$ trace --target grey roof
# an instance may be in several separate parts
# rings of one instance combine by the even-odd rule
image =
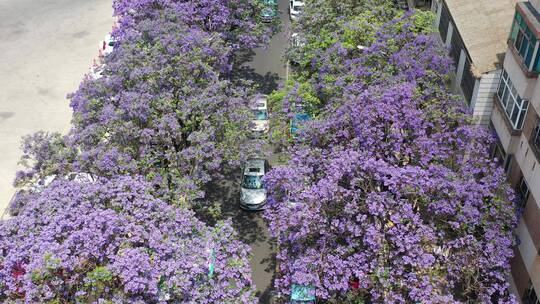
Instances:
[[[502,63],[501,59],[507,48],[507,41],[512,23],[515,10],[515,6],[518,0],[445,0],[445,1],[470,56],[473,64],[473,71],[477,76],[495,70],[499,69]]]

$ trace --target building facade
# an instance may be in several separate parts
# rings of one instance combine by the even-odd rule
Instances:
[[[540,163],[540,85],[538,81],[538,75],[540,71],[540,53],[539,49],[540,31],[540,0],[516,3],[511,21],[512,27],[506,40],[507,48],[503,66],[502,75],[495,95],[490,127],[495,130],[499,140],[493,150],[494,155],[504,167],[508,175],[511,185],[516,189],[518,206],[523,209],[516,232],[518,243],[514,251],[516,255],[511,262],[512,270],[511,284],[514,292],[524,303],[540,303],[536,291],[540,291],[540,259],[539,255],[540,243]]]
[[[505,170],[510,184],[516,191],[517,197],[516,202],[520,210],[519,222],[515,231],[517,243],[514,249],[514,257],[511,261],[511,275],[509,279],[512,291],[522,303],[540,304],[536,291],[540,291],[540,143],[540,85],[537,78],[540,73],[540,0],[533,0],[522,2],[511,0],[433,0],[432,9],[437,15],[436,24],[441,37],[455,63],[455,69],[451,86],[455,92],[462,95],[465,102],[470,108],[478,123],[489,127],[497,134],[498,142],[492,146],[492,155]]]
[[[441,40],[448,49],[455,66],[450,85],[453,92],[462,96],[464,101],[471,111],[477,123],[485,126],[489,125],[491,113],[493,109],[493,98],[497,91],[499,81],[502,75],[502,60],[506,51],[506,40],[510,30],[511,22],[500,21],[511,19],[517,0],[433,0],[432,5],[432,11],[437,15],[435,25],[439,31]]]

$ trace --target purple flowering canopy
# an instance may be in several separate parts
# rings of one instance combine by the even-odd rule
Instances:
[[[195,218],[193,212],[171,206],[152,196],[150,185],[141,178],[121,176],[110,180],[82,180],[74,181],[58,179],[41,193],[26,197],[28,201],[19,215],[0,224],[0,298],[2,302],[23,300],[27,303],[46,302],[57,303],[74,302],[89,303],[109,301],[116,303],[223,303],[227,302],[244,303],[255,303],[247,254],[249,247],[237,240],[233,229],[228,222],[220,223],[214,228],[209,228]],[[214,270],[209,274],[210,264]]]
[[[266,214],[272,234],[278,239],[279,274],[274,286],[283,294],[288,295],[293,284],[314,286],[318,299],[342,302],[355,301],[378,303],[515,303],[515,298],[509,294],[507,280],[513,242],[512,230],[516,222],[512,191],[506,186],[504,173],[489,157],[488,149],[492,139],[488,131],[473,125],[460,100],[447,92],[444,81],[451,62],[434,36],[418,28],[422,15],[407,14],[391,20],[372,31],[372,36],[355,38],[353,30],[328,34],[332,42],[311,56],[311,62],[300,66],[300,72],[286,90],[281,107],[289,118],[296,105],[318,106],[313,121],[307,122],[290,148],[291,158],[286,165],[274,168],[264,179],[269,191],[270,208]],[[320,44],[324,39],[310,42],[309,35],[304,51],[309,54],[313,44]],[[308,9],[300,24],[317,20]],[[370,43],[361,50],[357,48],[360,39]],[[310,93],[306,94],[305,84],[311,86]],[[355,20],[348,24],[359,25]]]
[[[144,176],[159,189],[160,198],[178,204],[204,197],[202,189],[207,182],[219,175],[223,164],[228,163],[236,164],[252,147],[241,143],[245,141],[251,114],[249,110],[252,90],[249,86],[241,87],[220,78],[220,74],[231,71],[232,49],[218,32],[208,32],[195,26],[190,27],[182,22],[184,12],[167,7],[159,10],[159,17],[142,17],[135,23],[120,24],[121,35],[114,52],[105,58],[105,76],[98,79],[87,79],[82,82],[78,91],[71,95],[71,105],[74,111],[71,132],[63,140],[54,135],[54,145],[39,138],[31,137],[25,145],[25,157],[41,164],[19,175],[18,183],[22,185],[41,180],[51,173],[62,175],[73,171],[90,173],[95,176],[113,176],[119,174],[136,174]],[[65,164],[51,166],[49,159],[62,159],[57,154],[66,156]],[[51,152],[50,146],[59,148]]]
[[[227,42],[228,46],[236,50],[255,48],[269,41],[271,31],[268,26],[258,20],[260,12],[263,6],[262,2],[256,1],[232,0],[194,0],[190,1],[174,0],[113,0],[114,14],[120,18],[119,36],[122,36],[122,29],[145,19],[159,19],[163,17],[164,12],[173,11],[178,18],[179,23],[198,28],[206,32],[218,32]]]
[[[256,21],[258,4],[241,1],[114,1],[115,14],[120,17],[118,27],[112,32],[117,41],[113,53],[103,58],[102,78],[86,77],[76,92],[70,96],[73,113],[72,128],[66,136],[41,132],[28,136],[23,143],[23,159],[28,169],[17,174],[16,185],[25,189],[10,208],[12,218],[0,223],[0,300],[4,302],[99,303],[255,303],[248,260],[249,247],[241,243],[229,222],[221,222],[210,228],[197,219],[187,203],[204,196],[203,189],[206,183],[219,175],[224,163],[236,164],[249,146],[243,144],[251,117],[250,104],[252,89],[226,79],[236,62],[233,51],[254,47],[268,40],[269,29]]]

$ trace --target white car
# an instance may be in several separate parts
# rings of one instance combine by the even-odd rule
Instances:
[[[290,62],[294,65],[300,64],[304,58],[302,52],[301,53],[302,48],[306,45],[307,41],[303,35],[299,33],[293,32],[290,37],[290,50],[288,56]]]
[[[58,179],[63,179],[80,183],[84,183],[95,182],[96,180],[91,174],[83,172],[70,172],[63,176],[59,176],[55,174],[47,176],[43,178],[30,188],[35,191],[41,191],[46,188],[51,184]]]
[[[109,34],[108,33],[105,37],[105,39],[100,43],[99,48],[99,55],[101,56],[105,56],[111,53],[112,53],[113,50],[116,43],[116,40]]]
[[[300,33],[293,32],[290,37],[290,39],[291,47],[296,48],[300,48],[305,46],[306,44],[306,40],[303,35],[299,34]]]
[[[252,109],[255,119],[251,121],[251,130],[256,134],[264,134],[268,133],[269,129],[268,109],[267,106],[267,95],[260,95],[256,100],[253,108]]]
[[[92,79],[98,79],[102,77],[103,77],[103,66],[98,65],[94,59],[94,61],[92,67],[90,67],[90,72],[89,70],[88,76]]]
[[[289,6],[290,18],[294,20],[295,19],[297,19],[299,15],[302,11],[305,4],[303,1],[294,0],[290,0],[289,3],[290,4]]]
[[[266,203],[266,191],[263,186],[262,179],[269,169],[268,163],[265,159],[253,158],[247,160],[242,172],[242,176],[240,194],[240,206],[242,209],[255,211],[258,210],[263,210]]]

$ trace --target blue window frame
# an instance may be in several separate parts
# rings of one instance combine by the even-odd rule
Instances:
[[[540,72],[540,52],[538,52],[539,43],[532,31],[528,27],[522,15],[518,12],[516,12],[513,23],[510,35],[510,39],[515,49],[522,59],[525,66],[529,71]]]

